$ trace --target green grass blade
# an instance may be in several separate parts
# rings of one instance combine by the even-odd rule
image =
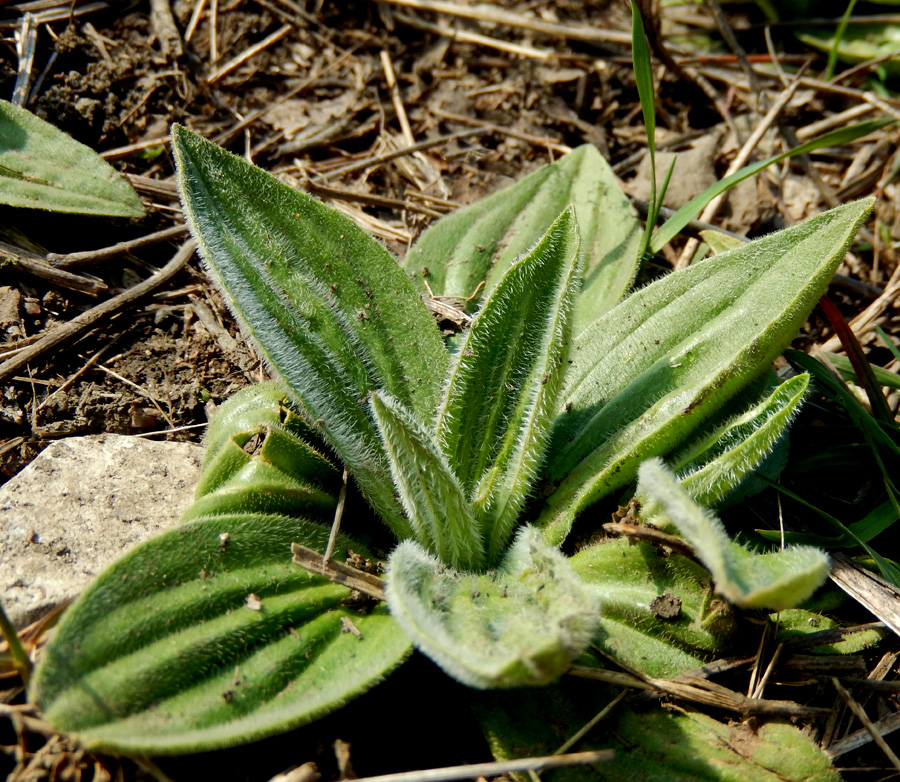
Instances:
[[[640,248],[639,258],[646,257],[650,248],[652,236],[662,199],[657,193],[656,176],[655,141],[655,100],[650,52],[645,35],[641,13],[633,1],[631,5],[632,21],[632,52],[633,68],[644,122],[650,160],[650,196],[648,216]],[[669,176],[674,167],[674,161],[669,170]]]
[[[824,134],[783,153],[759,162],[748,165],[712,186],[694,198],[672,216],[666,222],[654,235],[650,244],[650,252],[657,253],[680,232],[691,220],[695,218],[712,199],[728,190],[745,179],[758,173],[773,164],[788,158],[827,147],[845,145],[896,121],[891,118],[860,123]]]
[[[830,81],[834,74],[835,67],[837,62],[842,39],[846,31],[850,17],[856,4],[857,0],[849,0],[846,8],[842,16],[835,34],[834,40],[828,54],[827,66],[823,78],[824,81]]]

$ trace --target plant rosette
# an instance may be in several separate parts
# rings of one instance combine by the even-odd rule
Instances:
[[[772,385],[766,373],[819,299],[873,203],[853,202],[630,291],[639,269],[643,229],[597,150],[586,145],[491,197],[439,220],[419,238],[402,264],[344,215],[178,126],[172,134],[184,210],[208,271],[278,382],[249,389],[221,407],[210,427],[197,501],[178,528],[139,548],[108,571],[68,610],[37,668],[30,693],[50,722],[91,746],[133,754],[169,754],[228,746],[286,730],[329,713],[382,680],[416,647],[461,682],[480,689],[539,687],[555,682],[593,642],[674,676],[727,645],[731,618],[711,622],[711,595],[724,596],[733,607],[780,609],[795,605],[823,581],[828,558],[812,548],[758,556],[733,544],[705,506],[716,507],[759,467],[781,440],[808,387],[806,374]],[[603,543],[568,558],[559,547],[591,533],[585,508],[635,483],[649,513],[675,525],[705,565],[660,565],[649,546],[624,569]],[[338,536],[336,558],[372,556],[371,542],[387,528],[398,542],[386,561],[385,602],[354,601],[349,589],[291,564],[292,542],[324,552],[346,469],[360,497],[350,537]],[[424,300],[430,294],[465,299],[471,321],[464,330],[445,339]],[[684,615],[669,625],[642,608],[654,577],[683,595]]]

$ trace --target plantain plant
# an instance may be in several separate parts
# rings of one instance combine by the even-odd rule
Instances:
[[[133,551],[99,578],[66,613],[34,674],[30,692],[50,722],[92,747],[134,754],[171,754],[228,746],[286,730],[328,714],[381,680],[417,648],[459,681],[479,690],[551,685],[578,659],[598,648],[654,675],[677,675],[727,647],[740,609],[781,609],[802,603],[826,578],[828,558],[808,547],[756,556],[731,542],[705,507],[727,501],[778,445],[807,388],[808,375],[773,384],[768,371],[816,303],[873,204],[854,202],[652,282],[628,295],[639,269],[642,231],[607,164],[593,147],[582,147],[509,188],[437,222],[419,238],[402,264],[345,216],[178,126],[172,136],[184,209],[208,270],[277,381],[245,390],[221,407],[210,426],[197,500],[177,528]],[[361,600],[346,587],[291,563],[292,543],[324,552],[347,470],[352,538],[339,534],[333,555],[357,564],[373,558],[385,528],[397,540],[386,561],[384,601]],[[661,559],[650,546],[593,541],[599,499],[627,497],[642,465],[638,493],[649,517],[680,530],[704,566],[679,555]],[[471,320],[460,333],[443,335],[424,298],[455,298]],[[661,584],[681,595],[681,615],[664,624],[649,607]],[[485,726],[499,756],[516,745],[496,720]]]

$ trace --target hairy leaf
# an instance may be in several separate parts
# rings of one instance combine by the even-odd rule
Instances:
[[[347,464],[364,493],[386,521],[402,537],[410,532],[394,497],[390,477],[366,402],[367,393],[377,387],[388,391],[421,416],[432,415],[448,360],[436,325],[409,280],[386,250],[345,216],[177,125],[172,134],[185,212],[210,271],[236,315],[272,368],[284,381],[309,422]]]
[[[0,203],[18,207],[36,208],[60,212],[139,218],[145,214],[140,199],[127,180],[94,151],[39,117],[6,101],[0,101]]]
[[[757,554],[730,540],[721,522],[696,503],[658,459],[646,461],[641,467],[636,497],[651,515],[661,514],[673,523],[711,573],[717,591],[733,603],[743,608],[766,608],[775,611],[798,606],[825,582],[831,567],[827,554],[819,549],[799,546],[764,554]]]
[[[633,294],[578,337],[547,461],[546,477],[553,490],[538,523],[546,529],[548,542],[558,542],[566,538],[576,515],[591,502],[633,479],[640,461],[675,448],[749,382],[760,375],[791,340],[825,288],[860,224],[871,210],[872,200],[852,203],[674,273]]]
[[[600,604],[599,627],[595,639],[596,646],[616,659],[651,676],[671,678],[702,665],[724,649],[735,627],[734,612],[724,601],[713,598],[709,573],[697,563],[674,552],[664,557],[650,544],[618,538],[587,547],[573,556],[569,562],[576,575],[595,591]]]
[[[840,778],[825,754],[802,729],[788,723],[771,722],[751,725],[738,720],[721,722],[680,703],[668,710],[651,709],[626,701],[618,705],[570,751],[611,748],[616,752],[611,762],[553,770],[553,782],[803,782],[839,782]],[[622,689],[592,681],[567,677],[557,685],[536,690],[478,693],[473,711],[480,719],[496,758],[502,759],[554,754],[616,697]]]
[[[395,399],[376,393],[370,399],[397,489],[418,541],[450,566],[466,570],[480,570],[484,562],[483,532],[476,522],[462,487],[452,471],[433,434]]]
[[[198,502],[187,511],[192,516],[205,515],[205,510],[197,512],[200,499],[221,490],[225,494],[247,490],[251,504],[254,491],[253,476],[258,468],[250,466],[254,462],[273,477],[280,473],[282,480],[295,483],[297,488],[324,489],[336,496],[340,473],[323,452],[323,447],[316,440],[311,430],[290,406],[288,394],[282,385],[277,383],[263,383],[243,389],[216,410],[206,434],[203,466],[195,494]],[[290,501],[285,506],[272,509],[278,512],[289,512]],[[325,513],[334,514],[333,499]]]
[[[488,562],[495,562],[505,547],[542,460],[567,362],[572,309],[578,286],[578,234],[572,207],[562,213],[535,248],[512,265],[494,289],[466,334],[450,372],[446,394],[437,414],[437,434],[450,464],[471,500],[485,534]]]
[[[678,475],[680,484],[699,505],[714,506],[727,496],[762,464],[785,433],[803,400],[809,385],[809,374],[801,374],[782,383],[762,402],[741,415],[737,416],[686,452],[680,452],[671,465]]]
[[[285,516],[220,515],[192,521],[140,546],[105,572],[66,612],[34,675],[31,696],[52,725],[73,735],[87,747],[134,754],[173,754],[207,750],[255,740],[311,721],[336,709],[378,682],[406,657],[410,645],[383,606],[363,616],[341,604],[350,591],[291,564],[290,544],[295,541],[323,551],[329,534],[327,528]],[[362,548],[342,536],[337,551]],[[346,632],[350,622],[357,632]]]
[[[428,284],[435,295],[465,298],[476,295],[466,306],[473,313],[481,298],[496,285],[516,259],[535,244],[568,205],[574,206],[581,237],[581,251],[584,261],[584,288],[575,313],[575,333],[579,332],[618,302],[630,286],[637,271],[641,226],[610,167],[593,146],[583,145],[549,166],[539,168],[513,185],[441,219],[429,228],[411,248],[404,262],[405,268]],[[486,281],[486,290],[477,291],[481,281]]]
[[[575,576],[562,553],[542,543],[537,529],[523,528],[497,571],[479,575],[464,575],[445,567],[410,540],[397,547],[389,559],[386,592],[392,615],[417,647],[457,680],[476,688],[516,687],[546,684],[561,675],[589,643],[597,624],[597,601],[587,587]]]

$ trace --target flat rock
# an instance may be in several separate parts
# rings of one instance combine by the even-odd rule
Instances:
[[[202,447],[189,443],[155,442],[135,437],[106,434],[60,440],[50,445],[20,473],[0,488],[0,598],[13,623],[20,627],[30,623],[67,598],[76,596],[95,576],[137,544],[174,526],[191,502],[200,471]]]

